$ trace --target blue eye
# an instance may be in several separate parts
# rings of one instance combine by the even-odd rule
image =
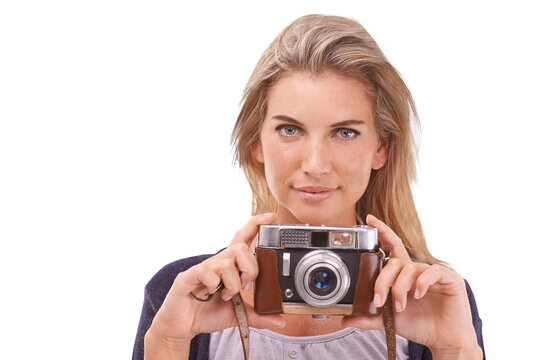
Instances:
[[[342,128],[344,129],[338,129],[337,134],[338,132],[338,136],[344,139],[352,139],[359,135],[359,132],[355,130],[346,128]]]
[[[297,130],[298,129],[294,126],[288,125],[281,125],[276,128],[277,131],[279,131],[280,135],[285,136],[293,136],[296,134]]]

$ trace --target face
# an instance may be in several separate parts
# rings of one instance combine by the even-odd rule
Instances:
[[[361,198],[368,184],[372,169],[379,169],[385,164],[387,157],[386,148],[380,144],[375,129],[371,105],[361,81],[332,72],[315,75],[304,72],[295,72],[279,80],[269,93],[266,117],[263,122],[259,142],[252,149],[253,157],[264,165],[267,183],[278,203],[277,222],[292,224],[296,223],[316,225],[356,225],[355,203]]]

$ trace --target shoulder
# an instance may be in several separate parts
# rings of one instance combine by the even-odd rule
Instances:
[[[473,315],[474,316],[478,314],[477,304],[472,290],[467,280],[464,280],[469,301]]]
[[[145,290],[145,297],[154,308],[155,312],[161,305],[165,297],[169,291],[177,275],[182,272],[200,263],[206,259],[214,255],[215,254],[204,254],[181,259],[177,260],[166,265],[157,272],[146,285]]]
[[[482,321],[480,317],[476,301],[473,293],[469,284],[465,279],[465,283],[470,306],[471,310],[473,325],[476,331],[477,339],[479,345],[484,353],[484,360],[485,358],[485,352],[483,340],[482,327]]]
[[[181,259],[177,260],[166,265],[159,270],[152,278],[148,283],[147,287],[157,288],[161,287],[165,284],[170,282],[174,280],[177,274],[186,270],[200,263],[206,259],[214,255],[215,254],[204,254]]]

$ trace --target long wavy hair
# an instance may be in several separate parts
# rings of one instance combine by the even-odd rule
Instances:
[[[357,222],[362,223],[368,214],[373,214],[390,226],[402,240],[409,254],[417,261],[432,263],[442,262],[432,256],[427,247],[423,231],[412,196],[411,185],[416,179],[417,148],[415,138],[419,131],[419,123],[413,98],[399,73],[389,62],[369,33],[355,20],[337,16],[307,15],[296,20],[284,29],[263,53],[248,82],[243,94],[240,111],[232,135],[232,142],[235,153],[235,160],[244,171],[251,188],[253,196],[252,211],[253,215],[277,210],[277,203],[267,184],[263,165],[253,158],[251,149],[259,140],[262,123],[266,114],[269,91],[279,80],[288,74],[300,71],[320,74],[329,69],[362,81],[371,100],[377,134],[382,144],[386,145],[389,159],[381,169],[372,171],[367,189],[356,205]]]

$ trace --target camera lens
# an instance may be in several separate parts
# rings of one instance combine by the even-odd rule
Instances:
[[[309,305],[321,307],[326,306],[331,306],[340,302],[348,291],[350,283],[350,276],[347,266],[339,256],[332,251],[324,250],[315,250],[308,253],[302,257],[298,263],[294,272],[294,281],[297,292],[301,299],[305,301]]]
[[[329,269],[325,267],[318,267],[312,271],[309,275],[309,287],[312,292],[317,295],[322,296],[326,295],[333,292],[335,288],[337,283],[335,273]]]

